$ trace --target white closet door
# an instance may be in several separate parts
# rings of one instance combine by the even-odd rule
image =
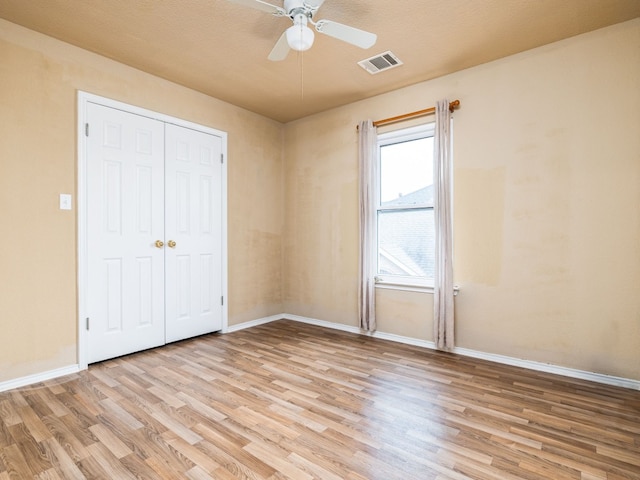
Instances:
[[[221,137],[166,123],[165,134],[166,181],[165,188],[165,223],[167,245],[165,249],[166,287],[166,341],[171,342],[198,335],[220,330],[222,326],[222,190]]]
[[[107,107],[88,103],[87,172],[87,301],[90,326],[88,333],[88,364],[164,344],[165,340],[164,289],[164,249],[156,247],[156,241],[164,241],[164,126],[162,122]]]

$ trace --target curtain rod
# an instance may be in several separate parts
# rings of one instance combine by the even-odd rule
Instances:
[[[402,121],[408,119],[431,114],[435,113],[435,107],[429,108],[413,112],[397,116],[379,120],[372,122],[375,127],[394,123]],[[449,108],[451,112],[452,112],[461,105],[459,100],[455,100],[449,103]]]

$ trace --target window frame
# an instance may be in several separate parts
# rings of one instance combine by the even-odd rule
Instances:
[[[434,210],[435,204],[400,205],[384,207],[381,204],[381,184],[382,180],[381,155],[381,147],[435,136],[435,121],[411,127],[399,129],[379,134],[377,139],[376,170],[374,207],[375,212],[374,237],[375,246],[372,250],[376,274],[374,279],[376,288],[381,288],[425,292],[433,292],[434,284],[434,279],[427,277],[379,274],[379,249],[378,221],[380,212],[386,212],[416,210]]]

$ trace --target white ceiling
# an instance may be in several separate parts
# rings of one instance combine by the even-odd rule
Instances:
[[[270,62],[267,57],[280,34],[290,25],[290,21],[223,0],[0,0],[0,17],[10,21],[282,122],[287,122],[318,112],[366,98],[640,16],[640,0],[327,0],[313,19],[329,19],[376,33],[379,41],[372,48],[364,50],[317,33],[313,48],[303,53],[292,52],[284,62]],[[404,62],[403,66],[372,76],[357,65],[358,61],[391,49]],[[272,4],[282,6],[282,0],[271,0]]]

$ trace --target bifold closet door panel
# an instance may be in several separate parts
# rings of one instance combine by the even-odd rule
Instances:
[[[165,129],[165,226],[167,245],[165,249],[166,293],[166,341],[171,342],[194,336],[217,331],[222,328],[222,167],[221,159],[222,141],[220,137],[167,123]]]
[[[87,301],[89,318],[88,347],[88,359],[90,363],[165,344],[164,251],[159,242],[164,242],[164,123],[156,120],[100,105],[88,103],[87,169],[86,175],[87,249]]]

